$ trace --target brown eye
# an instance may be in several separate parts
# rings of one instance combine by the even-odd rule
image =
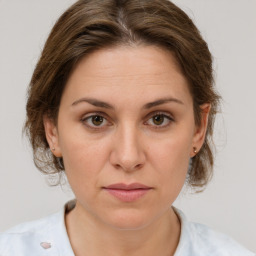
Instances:
[[[104,121],[104,118],[101,116],[95,116],[91,117],[92,121],[91,119],[92,124],[96,126],[100,126]]]
[[[151,115],[151,119],[150,117],[145,124],[146,124],[152,127],[153,128],[167,128],[174,120],[170,115],[164,112],[165,113],[156,113]]]
[[[154,120],[152,120],[155,125],[162,125],[165,119],[164,115],[155,115],[152,119]]]
[[[106,127],[109,123],[105,117],[101,115],[93,114],[95,115],[93,115],[86,117],[82,118],[81,120],[83,124],[90,128],[95,129],[100,129]]]

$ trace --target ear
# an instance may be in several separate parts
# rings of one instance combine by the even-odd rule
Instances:
[[[45,132],[47,141],[52,152],[56,157],[62,157],[61,148],[60,150],[59,141],[59,137],[57,127],[52,119],[50,118],[46,115],[45,114],[43,120]]]
[[[194,134],[193,139],[191,153],[191,157],[193,157],[198,153],[202,146],[204,142],[207,129],[209,113],[210,113],[211,105],[208,103],[207,103],[200,106],[201,112],[201,123],[198,125],[196,125]]]

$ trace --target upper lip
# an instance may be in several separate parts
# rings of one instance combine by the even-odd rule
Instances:
[[[153,188],[148,186],[147,186],[143,184],[137,183],[127,184],[121,183],[118,183],[110,185],[106,187],[103,188],[112,189],[128,190],[143,189],[148,189]]]

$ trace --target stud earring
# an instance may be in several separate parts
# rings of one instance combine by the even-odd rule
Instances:
[[[54,146],[53,148],[50,149],[54,152],[55,150]]]
[[[196,155],[197,151],[196,147],[193,147],[193,151]]]

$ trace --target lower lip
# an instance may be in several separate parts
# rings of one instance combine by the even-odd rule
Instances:
[[[106,188],[104,189],[110,193],[110,194],[119,199],[122,201],[127,202],[132,202],[142,197],[147,193],[149,192],[150,188],[148,189],[138,189],[128,190],[114,189],[110,189]]]

